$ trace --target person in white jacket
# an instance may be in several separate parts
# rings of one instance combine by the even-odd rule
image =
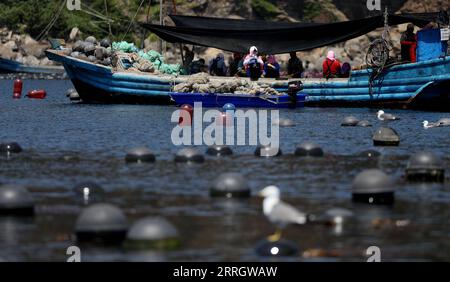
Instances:
[[[258,54],[258,49],[254,46],[252,46],[249,51],[249,54],[247,54],[244,60],[244,66],[248,77],[253,78],[251,79],[256,79],[260,78],[263,73],[264,67],[264,63],[262,59]]]

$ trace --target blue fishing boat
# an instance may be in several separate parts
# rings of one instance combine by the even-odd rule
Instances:
[[[114,72],[111,67],[95,64],[65,55],[61,51],[53,50],[47,50],[46,54],[49,59],[62,63],[69,77],[83,102],[88,103],[115,103],[138,104],[172,104],[169,94],[173,85],[184,81],[172,76],[156,75],[140,73],[122,72]]]
[[[2,58],[0,58],[0,73],[22,73],[45,74],[63,74],[65,69],[61,66],[29,66],[15,61]]]
[[[225,104],[230,103],[234,105],[238,108],[299,108],[304,107],[306,95],[302,94],[297,95],[296,100],[287,94],[278,96],[276,95],[272,95],[264,96],[266,95],[234,94],[202,93],[170,93],[170,95],[177,105],[189,104],[193,106],[195,102],[202,102],[202,107],[223,107]]]
[[[450,56],[421,62],[398,65],[387,67],[375,80],[371,81],[372,70],[365,70],[353,71],[349,79],[303,79],[303,90],[298,93],[305,96],[304,106],[384,107],[441,110],[450,111]],[[172,87],[187,80],[189,76],[179,76],[157,75],[140,73],[114,72],[111,67],[102,66],[61,54],[55,50],[49,50],[46,55],[52,60],[62,63],[68,75],[84,102],[107,103],[119,103],[172,104],[170,95]],[[287,92],[289,81],[266,80],[261,81],[269,84],[279,92]],[[177,103],[181,103],[181,95],[177,95]],[[187,96],[192,103],[192,96]],[[198,97],[204,99],[203,95]]]

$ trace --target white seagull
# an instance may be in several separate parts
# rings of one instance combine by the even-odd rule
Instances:
[[[401,119],[391,114],[388,114],[383,111],[384,110],[380,110],[377,112],[377,116],[379,120],[384,121],[394,121],[399,120]]]
[[[424,121],[423,122],[423,127],[426,129],[431,128],[440,127],[440,124],[438,123],[431,123],[426,120]]]
[[[280,200],[280,191],[278,187],[274,186],[268,186],[259,192],[259,196],[264,197],[263,206],[263,211],[264,215],[268,218],[270,222],[277,226],[277,230],[276,233],[268,237],[267,239],[272,242],[276,242],[280,240],[282,235],[282,229],[291,224],[296,224],[301,225],[307,223],[307,214],[299,211],[290,205]]]

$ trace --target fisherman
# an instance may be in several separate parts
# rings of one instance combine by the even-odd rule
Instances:
[[[230,76],[234,76],[238,74],[239,70],[239,64],[242,58],[242,54],[240,53],[235,52],[231,58],[230,56],[229,63],[229,72]]]
[[[209,71],[210,75],[221,76],[226,76],[227,72],[227,67],[225,63],[225,59],[224,54],[220,53],[210,62],[209,69]]]
[[[341,63],[335,57],[335,52],[331,50],[327,53],[327,58],[324,60],[323,65],[323,77],[328,79],[331,78],[335,78],[340,76],[341,72]]]
[[[187,73],[189,72],[189,68],[194,59],[195,55],[193,51],[191,51],[186,45],[184,46],[183,47],[184,53],[184,57],[183,68],[186,72]]]
[[[349,78],[350,76],[351,69],[351,65],[347,62],[346,62],[342,64],[341,69],[341,73],[340,77],[345,78]]]
[[[293,78],[301,78],[304,71],[303,64],[303,63],[297,56],[296,52],[291,52],[290,54],[290,58],[288,62],[288,75]]]
[[[280,66],[276,59],[274,55],[268,55],[267,58],[267,60],[264,65],[264,77],[269,78],[279,78],[280,76]]]
[[[202,72],[206,72],[206,68],[205,61],[203,58],[201,58],[197,60],[192,62],[189,67],[189,74],[194,74]]]
[[[238,65],[238,71],[236,75],[240,77],[246,77],[247,75],[245,68],[244,63],[245,56],[242,55],[242,57],[239,62]]]
[[[254,46],[252,46],[249,51],[249,53],[245,58],[243,64],[245,68],[248,78],[249,76],[252,80],[256,80],[260,78],[263,73],[264,67],[264,63],[262,59],[258,54],[258,49]]]
[[[416,62],[416,56],[417,38],[416,34],[414,32],[414,25],[412,24],[408,24],[406,31],[402,33],[401,38],[401,53],[402,61],[405,62]]]

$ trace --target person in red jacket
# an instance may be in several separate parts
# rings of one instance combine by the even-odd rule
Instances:
[[[341,73],[341,63],[335,57],[335,52],[330,50],[327,55],[327,58],[324,60],[323,65],[323,77],[328,79],[330,78],[334,78],[338,77]]]
[[[407,29],[401,36],[401,51],[402,61],[407,62],[416,62],[417,35],[414,32],[414,25],[412,24],[408,24]]]

